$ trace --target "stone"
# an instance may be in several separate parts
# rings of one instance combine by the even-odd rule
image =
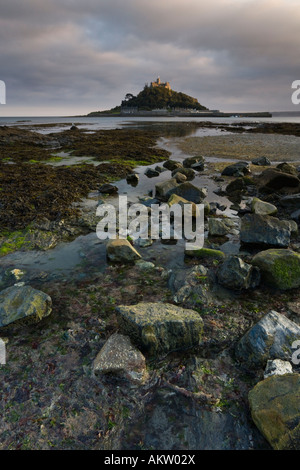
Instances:
[[[225,259],[225,255],[222,251],[213,249],[205,248],[195,250],[185,249],[185,252],[184,252],[186,256],[193,257],[201,259],[206,259],[206,258],[214,260],[223,260]]]
[[[225,167],[221,174],[223,176],[233,176],[238,177],[243,176],[250,173],[250,167],[248,162],[247,162],[241,161],[243,162],[238,162]]]
[[[146,271],[150,269],[150,270],[155,268],[155,264],[154,263],[142,260],[137,260],[135,264],[137,267],[143,271]]]
[[[208,275],[208,271],[203,265],[198,265],[188,269],[181,269],[171,273],[169,280],[169,286],[174,294],[173,300],[177,304],[183,303],[183,302],[191,308],[194,308],[213,303],[215,295],[211,292],[210,280]]]
[[[183,160],[183,167],[186,168],[191,168],[192,166],[193,165],[198,164],[202,164],[204,163],[204,159],[203,156],[192,156],[194,157],[189,157]]]
[[[209,218],[208,221],[208,227],[209,235],[212,236],[223,236],[228,234],[234,227],[234,221],[228,218]]]
[[[259,267],[263,282],[276,289],[286,290],[296,288],[300,286],[300,254],[288,249],[270,249],[257,253],[251,261],[252,265]]]
[[[171,209],[174,204],[179,204],[183,209],[184,207],[184,205],[189,204],[187,205],[192,205],[192,216],[195,217],[200,214],[200,211],[196,204],[185,199],[181,197],[176,195],[177,194],[172,194],[167,203]]]
[[[254,159],[253,159],[251,163],[255,165],[262,166],[267,166],[271,165],[271,163],[269,159],[267,157],[263,156],[262,157],[258,157]]]
[[[299,210],[300,208],[300,194],[295,194],[291,195],[287,195],[281,198],[279,202],[282,207],[287,208],[290,210]]]
[[[257,244],[262,244],[283,247],[287,247],[290,242],[291,231],[289,225],[284,221],[282,221],[272,216],[265,216],[257,214],[245,214],[241,220],[241,226],[240,239],[242,243]]]
[[[139,175],[136,173],[131,174],[127,175],[126,179],[127,183],[133,185],[131,186],[136,186],[138,184],[139,180]]]
[[[111,184],[107,183],[102,185],[98,188],[98,191],[101,193],[111,194],[114,194],[118,192],[118,188]]]
[[[94,360],[93,369],[95,376],[110,374],[131,382],[139,384],[144,383],[146,378],[147,378],[145,356],[136,348],[132,344],[129,337],[118,333],[115,333],[110,336]]]
[[[276,168],[285,173],[292,174],[290,175],[298,176],[298,172],[297,168],[293,165],[289,163],[285,162],[284,162],[277,165]]]
[[[258,286],[260,282],[260,276],[259,269],[245,262],[237,256],[229,256],[219,268],[217,272],[217,279],[220,284],[227,288],[235,290],[252,289]]]
[[[191,169],[192,169],[199,172],[202,171],[204,171],[204,162],[197,162],[191,165]]]
[[[282,189],[283,188],[296,188],[300,185],[300,180],[295,176],[281,171],[277,168],[268,168],[255,178],[257,184],[261,191],[273,192],[273,191]]]
[[[172,160],[167,160],[167,161],[163,163],[163,167],[171,171],[175,170],[177,168],[182,168],[183,165],[180,162]]]
[[[109,240],[106,246],[106,250],[108,259],[113,262],[128,263],[132,263],[137,260],[141,258],[141,256],[128,240],[124,239],[116,239],[114,240]]]
[[[51,314],[52,308],[52,301],[50,296],[43,292],[35,289],[30,286],[13,286],[5,289],[0,292],[0,327],[4,327],[14,322],[21,320],[27,320],[30,322],[36,323]]]
[[[183,174],[178,172],[177,174],[176,172],[175,178],[178,183],[182,183],[186,181],[187,179],[187,177]]]
[[[199,188],[195,186],[189,182],[185,182],[185,183],[180,184],[170,191],[168,194],[170,197],[173,193],[187,200],[196,204],[202,203],[205,198],[207,195],[207,190],[204,188]]]
[[[300,409],[299,405],[300,387],[300,374],[287,374],[285,375],[274,375],[260,382],[250,391],[248,396],[252,418],[257,427],[275,450],[300,450]]]
[[[191,180],[194,179],[195,175],[195,171],[193,169],[189,168],[178,168],[173,171],[172,172],[172,177],[176,177],[177,174],[181,174],[185,176],[187,180]]]
[[[200,315],[195,311],[189,309],[185,309],[166,303],[150,303],[142,302],[136,305],[126,306],[122,305],[117,307],[118,320],[121,330],[130,337],[133,342],[144,352],[152,356],[158,356],[166,354],[172,351],[182,351],[199,345],[202,336],[203,326],[203,321]]]
[[[299,340],[300,336],[300,327],[295,323],[291,321],[283,315],[275,311],[270,311],[243,336],[237,344],[235,351],[236,357],[240,362],[245,363],[251,368],[260,367],[265,367],[268,360],[275,359],[290,360],[294,351],[291,347],[294,341]]]
[[[155,177],[159,176],[160,173],[157,171],[151,168],[147,168],[147,169],[144,174],[149,178]]]
[[[243,177],[239,177],[229,183],[226,187],[225,190],[227,194],[231,194],[236,192],[240,192],[246,189],[246,184]]]
[[[172,179],[158,183],[155,186],[155,196],[158,197],[162,198],[164,200],[168,200],[168,199],[172,193],[179,185],[174,177]]]
[[[263,201],[258,198],[254,197],[252,201],[251,209],[253,213],[261,215],[272,215],[277,214],[278,210],[276,206],[267,202]]]
[[[265,379],[273,375],[283,375],[288,374],[293,372],[292,366],[290,362],[281,360],[282,359],[276,359],[272,360],[268,360],[267,363],[264,374],[264,379]]]

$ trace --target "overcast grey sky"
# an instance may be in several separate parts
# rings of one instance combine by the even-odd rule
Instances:
[[[300,0],[14,0],[0,0],[0,80],[5,81],[7,92],[6,105],[0,105],[0,116],[56,115],[84,114],[91,111],[107,109],[118,105],[127,93],[137,94],[147,83],[159,77],[164,81],[170,81],[172,89],[186,93],[198,99],[200,103],[211,109],[227,111],[293,110],[300,111],[291,101],[291,85],[294,80],[300,80],[299,52],[300,48]]]

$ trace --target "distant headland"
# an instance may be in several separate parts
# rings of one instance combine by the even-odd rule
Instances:
[[[172,90],[169,82],[161,82],[160,77],[155,81],[151,82],[149,86],[146,82],[143,90],[136,96],[130,93],[126,94],[125,98],[120,105],[109,110],[92,112],[87,115],[88,117],[119,116],[133,116],[142,117],[155,116],[174,117],[178,116],[185,117],[272,117],[272,114],[268,112],[237,113],[225,113],[218,110],[210,110],[198,102],[198,100],[186,94]]]

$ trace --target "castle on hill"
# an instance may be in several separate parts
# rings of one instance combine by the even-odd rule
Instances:
[[[169,82],[161,82],[161,81],[159,76],[155,82],[151,82],[150,87],[153,88],[158,87],[165,88],[171,90],[171,87]]]

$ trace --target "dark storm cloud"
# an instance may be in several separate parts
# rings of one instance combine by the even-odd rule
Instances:
[[[87,0],[83,2],[78,0],[2,0],[0,8],[0,79],[5,81],[7,86],[7,110],[35,109],[38,114],[79,113],[97,109],[104,109],[119,104],[126,92],[138,93],[145,83],[158,77],[171,82],[172,88],[193,95],[207,107],[233,110],[292,109],[290,88],[292,81],[300,78],[298,61],[300,20],[298,0],[217,0],[213,1],[185,0],[151,0]]]

